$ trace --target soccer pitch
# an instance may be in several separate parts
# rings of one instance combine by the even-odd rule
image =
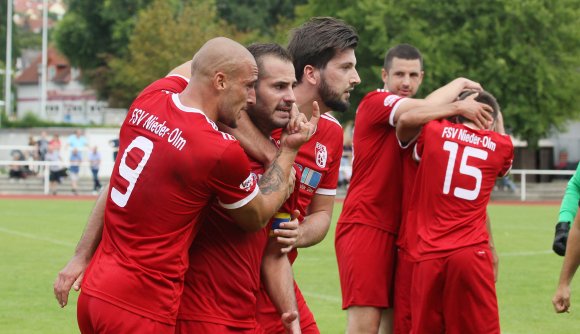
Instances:
[[[73,292],[66,308],[59,308],[52,294],[52,284],[57,273],[71,256],[92,206],[93,201],[65,200],[16,200],[1,198],[0,203],[0,272],[0,333],[77,333],[76,316],[76,304],[77,294]],[[562,259],[551,252],[550,248],[558,207],[554,205],[499,205],[492,204],[489,209],[497,248],[500,255],[500,273],[497,285],[502,333],[506,334],[553,333],[565,334],[580,333],[580,294],[574,293],[580,289],[580,276],[573,284],[571,314],[556,315],[552,309],[551,298],[556,286]],[[322,333],[344,333],[346,315],[340,308],[341,302],[337,268],[334,252],[334,224],[323,243],[308,249],[302,249],[295,265],[296,279],[316,318]],[[335,222],[339,214],[341,205],[337,203],[334,214]]]

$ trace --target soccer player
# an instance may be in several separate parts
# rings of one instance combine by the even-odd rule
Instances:
[[[433,92],[425,99],[412,99],[422,79],[422,64],[418,52],[409,46],[403,46],[386,55],[383,73],[384,88],[366,94],[356,112],[353,141],[353,167],[351,181],[336,228],[335,245],[341,284],[343,308],[348,311],[347,333],[378,333],[381,322],[385,325],[380,329],[382,333],[391,332],[393,288],[396,252],[396,239],[402,217],[403,171],[403,156],[395,134],[395,126],[400,116],[413,109],[422,106],[434,106],[452,102],[464,88],[482,90],[479,84],[467,79],[459,78]]]
[[[180,305],[176,333],[214,333],[218,334],[233,333],[263,333],[256,320],[257,295],[260,289],[261,275],[264,279],[265,287],[282,316],[282,322],[279,315],[277,320],[285,325],[289,332],[300,331],[293,281],[292,269],[287,255],[282,253],[276,238],[269,238],[270,227],[256,232],[245,232],[228,216],[226,210],[214,202],[190,250],[190,263],[185,278],[185,286]],[[269,136],[274,129],[279,129],[287,126],[295,99],[293,88],[296,83],[295,73],[290,54],[278,44],[254,44],[247,47],[255,59],[258,66],[258,79],[256,83],[256,103],[248,106],[248,114],[263,136]],[[252,169],[259,179],[264,171],[262,163],[252,162]]]
[[[331,111],[342,112],[348,110],[350,93],[361,80],[355,68],[356,62],[355,52],[358,42],[358,36],[354,28],[340,20],[329,17],[314,17],[294,30],[288,45],[288,50],[292,55],[298,83],[294,90],[300,112],[310,118],[313,102],[317,101],[322,114],[316,130],[310,141],[301,148],[296,160],[302,171],[299,187],[298,206],[300,213],[300,223],[293,236],[280,234],[289,232],[281,229],[275,231],[278,241],[285,246],[285,250],[291,249],[289,254],[290,262],[294,262],[297,256],[297,248],[311,247],[324,239],[330,227],[342,153],[343,131],[338,121],[327,112]],[[267,333],[279,333],[284,331],[279,314],[262,287],[258,301],[257,319]],[[250,132],[244,127],[243,135],[238,136],[242,145],[251,155],[267,164],[275,154],[275,146],[270,144],[266,138],[258,133],[245,138]],[[299,289],[295,284],[302,333],[319,333],[314,317]],[[275,140],[279,140],[279,134],[275,132],[271,135]]]
[[[400,116],[396,129],[399,140],[406,144],[419,135],[413,150],[416,159],[420,161],[407,222],[415,224],[415,239],[408,236],[407,240],[417,252],[418,258],[413,274],[412,298],[413,304],[412,333],[499,333],[499,320],[492,262],[486,219],[486,208],[497,177],[508,173],[513,160],[513,146],[509,137],[491,130],[495,124],[488,121],[488,112],[496,119],[500,108],[492,95],[486,92],[467,92],[460,96],[461,100],[450,104],[433,107],[423,107]],[[449,122],[446,118],[458,115],[458,123]]]
[[[574,222],[569,233],[567,247],[560,275],[559,282],[556,292],[552,300],[553,305],[557,313],[561,313],[568,312],[571,304],[571,296],[570,285],[576,271],[580,263],[580,215],[576,214]]]
[[[245,230],[257,230],[264,226],[288,196],[288,177],[299,146],[309,139],[318,119],[296,126],[301,131],[284,136],[277,158],[261,179],[258,187],[246,156],[233,136],[217,131],[216,120],[235,128],[240,111],[255,100],[254,84],[257,78],[257,66],[253,57],[244,47],[229,39],[221,37],[210,40],[197,52],[192,60],[177,68],[170,74],[191,73],[190,81],[179,75],[170,75],[149,85],[133,103],[121,130],[120,149],[121,158],[117,160],[107,192],[99,198],[73,258],[59,274],[55,282],[55,294],[61,306],[66,305],[71,284],[77,289],[84,270],[83,289],[78,302],[78,322],[82,333],[142,332],[173,333],[188,260],[188,249],[197,231],[199,215],[214,197]]]
[[[570,229],[571,223],[576,215],[578,210],[577,204],[580,199],[580,164],[579,163],[576,171],[569,181],[566,188],[561,204],[558,221],[555,228],[555,235],[553,243],[553,248],[554,252],[561,256],[565,255],[568,236]]]

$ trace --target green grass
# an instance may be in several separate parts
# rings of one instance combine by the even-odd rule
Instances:
[[[89,201],[10,200],[0,199],[0,333],[77,333],[76,316],[76,295],[73,291],[69,306],[63,309],[59,308],[52,294],[52,284],[57,273],[71,256],[93,203]],[[558,208],[553,206],[490,205],[490,211],[496,244],[500,255],[500,278],[497,286],[502,330],[504,334],[560,333],[565,334],[580,333],[580,297],[573,292],[580,291],[580,276],[573,284],[572,310],[570,314],[556,315],[550,303],[563,259],[549,252]],[[344,333],[346,315],[340,308],[340,291],[334,249],[334,223],[328,236],[320,245],[301,251],[295,266],[296,278],[316,318],[322,333]],[[340,205],[336,205],[334,219],[338,217]]]

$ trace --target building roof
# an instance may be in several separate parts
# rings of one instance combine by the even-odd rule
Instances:
[[[57,83],[68,83],[71,79],[71,68],[70,63],[67,58],[58,52],[55,48],[49,47],[47,51],[47,67],[49,68],[53,67],[55,69],[54,76],[48,80]],[[39,54],[31,63],[31,64],[22,71],[21,74],[16,77],[15,82],[17,84],[38,84],[40,79],[40,68],[42,61],[42,54]]]

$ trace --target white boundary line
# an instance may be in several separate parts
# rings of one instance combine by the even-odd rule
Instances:
[[[36,240],[43,241],[57,245],[68,247],[75,247],[75,244],[58,240],[50,238],[40,237],[36,235],[7,229],[0,227],[0,232],[1,232],[12,235],[26,238]]]
[[[505,256],[507,257],[526,256],[544,255],[551,254],[554,252],[550,250],[545,250],[543,251],[525,251],[517,252],[499,253],[498,255],[500,258]]]

